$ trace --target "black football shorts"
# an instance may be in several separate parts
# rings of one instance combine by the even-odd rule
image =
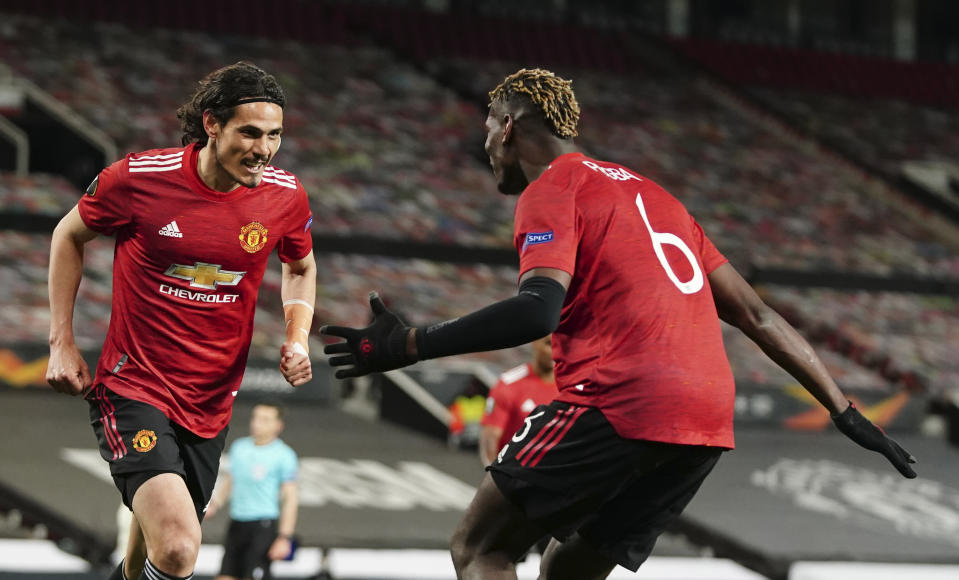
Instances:
[[[277,520],[265,520],[243,521],[231,520],[229,526],[225,543],[220,575],[236,578],[247,578],[261,580],[267,580],[271,579],[270,566],[271,562],[268,557],[269,549],[277,537]]]
[[[111,474],[126,506],[132,508],[132,500],[137,489],[150,478],[162,473],[176,473],[182,476],[192,497],[198,518],[202,522],[204,510],[212,495],[226,438],[228,426],[213,438],[202,438],[170,420],[159,410],[151,405],[123,397],[109,390],[102,384],[98,384],[87,394],[91,423],[98,439],[100,455],[110,464]]]
[[[598,409],[555,402],[537,407],[529,415],[524,424],[488,469],[501,492],[534,522],[561,542],[576,532],[599,551],[633,572],[648,558],[657,538],[688,504],[716,463],[723,448],[672,444],[621,438]]]

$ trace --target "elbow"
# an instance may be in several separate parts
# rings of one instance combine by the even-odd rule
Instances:
[[[555,331],[559,324],[561,311],[550,308],[544,304],[537,308],[528,310],[528,317],[525,326],[528,332],[529,338],[528,342],[542,338],[550,334]]]
[[[771,307],[764,304],[761,307],[752,309],[744,313],[738,318],[736,326],[745,334],[756,342],[763,342],[764,338],[776,333],[776,329],[782,319]]]

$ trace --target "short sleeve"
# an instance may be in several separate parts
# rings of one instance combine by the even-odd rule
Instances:
[[[699,249],[699,254],[703,264],[705,274],[709,274],[728,261],[708,238],[702,228],[691,215],[690,217],[692,229],[692,233]]]
[[[561,188],[549,183],[534,182],[521,195],[517,204],[514,231],[514,245],[519,255],[520,267],[520,276],[533,268],[554,268],[574,275],[579,235],[577,224],[575,202],[575,191],[570,188]]]
[[[313,218],[309,205],[308,194],[297,181],[297,197],[292,214],[289,220],[287,232],[280,241],[278,245],[278,256],[284,263],[301,259],[308,255],[312,248],[312,234],[311,229]]]
[[[118,230],[130,224],[132,220],[131,201],[132,197],[130,190],[126,187],[124,178],[127,173],[127,160],[123,159],[114,163],[100,172],[87,189],[78,204],[79,213],[86,226],[100,234],[112,235]]]
[[[292,449],[287,448],[283,459],[281,463],[280,476],[281,482],[288,482],[296,480],[298,471],[298,459],[295,453]]]
[[[500,380],[491,390],[487,399],[486,408],[480,424],[483,426],[491,426],[505,429],[508,423],[509,417],[508,387]]]

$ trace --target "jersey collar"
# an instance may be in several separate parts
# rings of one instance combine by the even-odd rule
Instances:
[[[553,160],[549,165],[547,169],[548,170],[561,163],[572,162],[578,161],[585,158],[585,155],[581,152],[573,152],[569,153],[563,154]]]

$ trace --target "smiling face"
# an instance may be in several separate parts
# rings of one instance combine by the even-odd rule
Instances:
[[[505,195],[518,195],[528,186],[529,182],[520,164],[519,149],[516,144],[516,132],[515,118],[512,113],[507,111],[505,105],[500,101],[494,101],[491,105],[489,114],[486,121],[487,137],[485,145],[485,149],[488,155],[498,190]]]
[[[224,186],[228,184],[227,190],[238,184],[247,187],[256,187],[262,179],[263,171],[275,155],[280,145],[283,126],[283,109],[276,104],[267,102],[256,102],[239,105],[235,107],[233,116],[222,126],[210,113],[204,113],[204,124],[210,137],[208,146],[212,146],[215,161],[214,180],[219,187],[209,184],[215,189],[222,191]]]

